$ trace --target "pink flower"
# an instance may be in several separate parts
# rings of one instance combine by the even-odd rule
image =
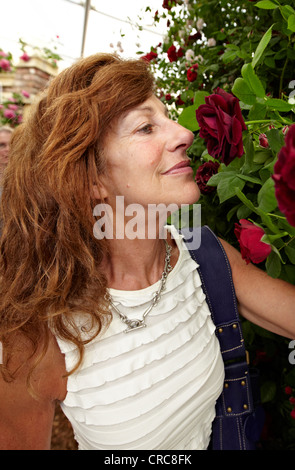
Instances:
[[[21,57],[20,55],[20,59],[26,62],[28,62],[31,58],[25,51]]]
[[[6,59],[0,59],[0,69],[3,69],[5,71],[9,71],[11,70],[11,66],[10,62]]]
[[[263,261],[268,257],[272,250],[270,245],[266,243],[261,241],[261,239],[265,233],[263,229],[244,219],[239,220],[240,225],[236,223],[234,232],[239,242],[242,257],[248,265],[251,262],[257,264],[261,263]]]
[[[21,92],[24,97],[29,98],[30,96],[30,95],[27,91],[23,90],[21,91],[23,92]]]
[[[15,111],[18,109],[18,105],[14,104],[8,104],[8,109]]]
[[[8,54],[1,50],[0,51],[0,57],[7,57],[8,55]]]
[[[3,114],[6,119],[14,119],[16,116],[15,112],[12,110],[7,109],[5,110],[4,110]]]

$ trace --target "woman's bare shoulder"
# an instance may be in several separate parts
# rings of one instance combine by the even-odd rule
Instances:
[[[50,448],[50,439],[56,401],[61,401],[65,398],[67,381],[64,357],[60,351],[55,338],[50,334],[49,344],[45,354],[33,370],[30,379],[30,386],[28,386],[28,377],[35,359],[31,354],[29,342],[24,338],[19,338],[15,345],[15,352],[9,368],[12,375],[4,377],[0,373],[0,449],[44,449]]]

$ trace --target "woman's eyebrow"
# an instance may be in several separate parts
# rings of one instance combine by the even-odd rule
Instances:
[[[142,105],[144,106],[140,106],[134,109],[134,112],[141,112],[145,111],[150,113],[152,114],[157,112],[157,109],[148,105]],[[167,107],[163,104],[163,111],[166,116],[170,115],[169,114],[169,111]]]

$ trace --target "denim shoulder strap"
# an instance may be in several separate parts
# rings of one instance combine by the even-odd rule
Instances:
[[[212,318],[216,326],[216,334],[219,340],[222,355],[225,366],[225,379],[223,391],[216,403],[216,416],[212,426],[211,449],[216,450],[251,450],[256,448],[256,443],[259,439],[264,421],[264,412],[260,404],[259,376],[256,371],[250,371],[247,364],[245,347],[240,323],[230,265],[222,245],[209,227],[205,226],[201,228],[201,243],[199,249],[190,249],[190,241],[193,235],[191,229],[185,229],[181,230],[192,258],[196,261],[203,288]]]
[[[190,249],[189,244],[187,245],[191,255],[198,265],[198,270],[202,283],[202,285],[211,314],[213,320],[216,326],[216,334],[219,340],[224,361],[244,357],[246,353],[241,328],[234,287],[232,279],[231,270],[228,259],[221,243],[208,226],[201,227],[201,241],[199,249]],[[184,237],[184,241],[188,241],[191,237],[191,229],[182,229],[181,232]]]

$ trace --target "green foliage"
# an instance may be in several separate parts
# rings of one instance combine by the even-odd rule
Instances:
[[[178,0],[171,10],[158,11],[155,17],[155,23],[166,20],[168,28],[164,43],[151,49],[158,54],[151,64],[156,75],[159,95],[180,123],[194,132],[195,140],[189,152],[195,172],[203,162],[213,160],[199,134],[199,128],[195,112],[208,96],[218,87],[233,94],[238,98],[247,129],[243,134],[244,155],[232,161],[228,166],[221,164],[217,173],[206,183],[217,190],[201,195],[202,213],[202,223],[210,226],[216,234],[239,248],[234,232],[235,224],[241,219],[248,219],[263,229],[265,234],[262,240],[271,245],[272,251],[265,261],[258,266],[274,278],[281,278],[295,285],[295,227],[291,226],[278,208],[272,176],[279,152],[284,144],[284,138],[289,126],[293,124],[295,109],[292,88],[295,83],[294,65],[295,53],[295,11],[288,0],[266,0],[255,2],[248,1],[216,0],[203,1],[191,0],[184,2]],[[288,361],[288,347],[289,341],[254,325],[247,321],[243,321],[245,340],[252,361],[261,371],[261,389],[263,402],[268,414],[268,425],[263,437],[265,448],[295,449],[295,420],[290,414],[293,407],[284,391],[287,385],[295,391],[295,366]],[[198,64],[197,77],[192,81],[188,80],[187,70],[194,64]],[[178,53],[176,60],[170,61],[167,53],[172,44]],[[262,147],[260,136],[265,134],[265,142]]]

